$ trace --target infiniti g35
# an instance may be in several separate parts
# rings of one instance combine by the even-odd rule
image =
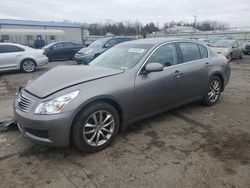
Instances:
[[[127,42],[115,46],[96,58],[87,66],[63,66],[54,68],[23,88],[17,97],[14,107],[15,118],[21,131],[27,136],[36,141],[55,146],[68,146],[71,140],[81,151],[92,152],[98,151],[109,145],[119,131],[124,129],[130,124],[176,107],[195,101],[200,101],[209,106],[216,104],[229,80],[230,76],[230,69],[227,58],[218,54],[202,43],[195,41],[180,39],[147,39]]]

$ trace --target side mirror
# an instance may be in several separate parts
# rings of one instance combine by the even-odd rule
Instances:
[[[150,63],[145,66],[145,70],[147,73],[156,72],[163,71],[163,65],[159,63],[155,62],[156,63]]]

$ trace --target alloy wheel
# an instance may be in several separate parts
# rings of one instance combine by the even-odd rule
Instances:
[[[83,130],[83,137],[86,142],[91,146],[100,146],[104,144],[111,138],[114,131],[115,125],[115,123],[113,115],[107,111],[102,110],[94,112],[92,115],[89,116],[84,125]]]
[[[23,65],[23,70],[26,72],[33,72],[35,69],[35,63],[33,61],[29,60],[28,60],[24,62]]]
[[[209,101],[213,103],[217,101],[220,95],[221,89],[220,82],[216,79],[215,79],[210,82],[208,94],[208,99],[211,100]]]

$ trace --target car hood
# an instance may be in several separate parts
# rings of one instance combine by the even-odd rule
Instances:
[[[89,53],[93,52],[96,48],[86,47],[87,48],[83,48],[78,51],[78,53],[86,54]]]
[[[86,82],[107,77],[114,75],[120,74],[124,72],[123,70],[110,69],[91,66],[57,66],[59,67],[54,68],[41,76],[27,85],[25,88],[25,90],[36,96],[40,98],[44,98],[56,92],[69,87]]]
[[[229,48],[223,48],[219,47],[221,48],[215,47],[211,48],[216,52],[220,54],[226,54],[229,50]]]

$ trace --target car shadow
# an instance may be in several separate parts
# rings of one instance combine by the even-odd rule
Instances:
[[[201,103],[195,102],[197,103],[192,103],[182,107],[174,109],[173,110],[162,113],[133,124],[129,126],[123,131],[118,134],[117,139],[115,139],[113,143],[107,148],[111,149],[109,148],[115,145],[113,144],[119,144],[115,141],[118,141],[119,143],[119,139],[123,139],[124,138],[130,134],[135,133],[139,133],[143,131],[147,133],[147,129],[151,129],[149,125],[152,125],[154,122],[163,121],[169,116],[173,116],[176,111],[188,112],[192,113],[192,111],[194,111],[202,107]],[[20,157],[27,157],[39,155],[44,154],[49,155],[53,155],[58,154],[63,157],[67,158],[70,156],[79,156],[83,157],[92,153],[86,153],[79,151],[71,142],[70,146],[61,148],[49,146],[47,146],[40,144],[35,144],[30,148],[26,150],[19,154]],[[99,152],[105,151],[105,149],[101,151]]]

